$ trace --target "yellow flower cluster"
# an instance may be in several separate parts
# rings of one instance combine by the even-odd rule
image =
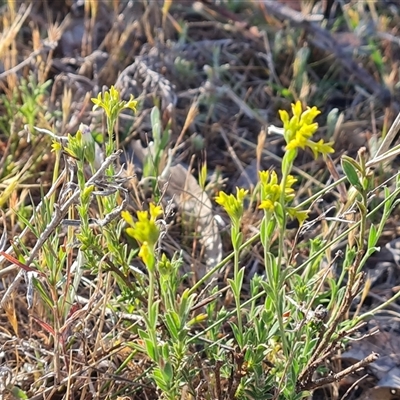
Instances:
[[[137,103],[139,103],[135,100],[131,94],[129,101],[125,101],[120,99],[120,95],[118,90],[112,85],[111,88],[103,94],[101,93],[98,94],[97,98],[93,98],[91,99],[94,104],[94,110],[100,107],[103,108],[108,118],[116,118],[120,111],[126,109],[130,109],[136,113]]]
[[[132,216],[126,211],[122,211],[122,216],[125,220],[130,226],[127,229],[127,234],[134,238],[140,243],[147,242],[152,245],[156,244],[159,236],[159,229],[156,223],[156,218],[162,214],[162,208],[151,203],[149,211],[138,211],[137,214],[138,221],[134,223]]]
[[[279,185],[277,175],[275,171],[260,171],[259,173],[261,185],[261,203],[259,208],[269,211],[274,211],[275,203],[280,201],[281,195],[283,191],[284,195],[284,200],[286,204],[294,198],[295,194],[293,187],[292,189],[293,184],[298,180],[291,175],[288,175],[285,183],[285,187],[282,187],[282,183]]]
[[[284,110],[279,110],[280,117],[283,123],[284,133],[284,137],[287,144],[286,150],[289,150],[298,148],[305,149],[305,147],[309,147],[312,151],[316,159],[319,153],[325,155],[334,152],[331,142],[325,144],[322,139],[317,142],[310,140],[318,128],[318,123],[314,122],[314,119],[321,113],[315,106],[311,108],[309,107],[303,112],[302,106],[300,101],[298,101],[294,104],[292,104],[292,111],[293,115],[290,119],[288,112]]]
[[[159,237],[160,231],[158,225],[156,224],[156,220],[163,212],[162,207],[150,203],[149,211],[138,211],[137,216],[138,220],[135,222],[129,212],[125,211],[121,213],[123,219],[130,225],[126,230],[127,234],[137,240],[140,246],[139,255],[149,269],[154,268],[155,256],[155,247]]]
[[[236,197],[232,194],[228,195],[221,190],[218,195],[215,200],[216,200],[217,204],[221,205],[225,210],[228,214],[232,221],[238,222],[243,214],[243,202],[248,192],[248,191],[241,188],[236,188]]]

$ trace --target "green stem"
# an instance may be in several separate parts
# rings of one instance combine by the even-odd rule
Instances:
[[[115,143],[113,139],[114,129],[114,127],[117,121],[117,117],[112,116],[107,118],[107,127],[108,141],[106,144],[106,155],[107,157],[114,152],[115,148]],[[112,167],[113,166],[109,167],[112,168]]]
[[[154,272],[150,271],[149,272],[149,280],[148,299],[148,315],[150,315],[151,309],[151,304],[153,304],[154,300],[154,285],[155,281]]]
[[[59,177],[59,171],[61,155],[61,150],[57,150],[56,153],[56,155],[54,167],[52,181],[52,186],[54,186],[56,182]],[[56,197],[56,191],[54,191],[50,198],[50,209],[53,210]]]
[[[283,211],[283,219],[279,227],[279,233],[278,260],[276,265],[277,271],[275,271],[276,278],[274,281],[274,288],[273,292],[275,297],[275,301],[277,313],[277,317],[282,339],[282,344],[285,357],[289,357],[290,352],[283,321],[283,305],[285,302],[284,290],[285,273],[281,271],[282,260],[284,256],[285,244],[286,216],[285,191],[287,177],[290,171],[291,166],[288,166],[287,170],[282,171],[280,201]]]
[[[238,326],[239,334],[242,341],[243,338],[243,327],[241,311],[241,295],[242,281],[239,275],[239,259],[240,251],[235,244],[234,249],[234,282],[235,280],[237,290],[234,293],[235,297],[235,301],[237,313]],[[243,343],[239,343],[240,347],[242,347]]]

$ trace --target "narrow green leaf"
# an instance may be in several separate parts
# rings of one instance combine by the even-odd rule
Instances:
[[[363,171],[360,164],[352,158],[346,155],[343,155],[342,157],[342,161],[345,161],[351,164],[354,168],[355,169],[361,173]]]
[[[168,361],[167,361],[164,366],[163,369],[164,376],[166,381],[170,383],[168,384],[171,385],[173,384],[174,374],[173,368],[171,363]]]
[[[362,186],[361,186],[357,172],[353,164],[347,159],[342,158],[342,167],[345,174],[347,178],[351,185],[355,187],[357,190],[362,191]]]
[[[237,277],[235,277],[236,282],[237,286],[241,291],[242,284],[243,284],[245,268],[243,266],[238,272]]]
[[[153,377],[157,385],[162,391],[167,392],[168,392],[169,388],[165,379],[163,372],[159,367],[155,367],[153,371]]]
[[[238,296],[238,289],[236,283],[233,279],[228,279],[228,283],[230,284],[232,291],[235,297]]]
[[[243,240],[243,236],[241,232],[240,232],[238,233],[237,233],[236,237],[232,237],[232,244],[234,249],[239,249],[242,244]]]
[[[282,204],[278,202],[275,202],[275,215],[278,223],[281,227],[285,226],[286,222],[285,213],[284,208]]]
[[[24,400],[29,398],[25,392],[23,390],[16,386],[13,386],[11,390],[11,393],[13,397],[19,399]]]
[[[362,186],[364,191],[367,191],[370,186],[370,179],[368,177],[364,177],[362,180]]]
[[[360,201],[356,201],[356,203],[359,209],[361,214],[363,215],[361,216],[365,216],[366,215],[368,210],[367,209],[365,205],[361,202]]]
[[[165,316],[165,323],[169,332],[173,339],[178,340],[179,334],[180,325],[179,318],[178,314],[174,311],[169,311]]]
[[[138,329],[138,333],[140,338],[144,341],[150,338],[149,334],[145,331],[141,329]]]
[[[38,292],[39,293],[42,300],[51,308],[55,307],[54,306],[53,302],[50,295],[48,294],[46,289],[41,281],[37,279],[33,278],[33,283],[35,288]]]
[[[243,337],[240,333],[239,329],[237,325],[233,323],[230,323],[230,324],[232,331],[237,343],[241,349],[243,346]]]
[[[154,328],[155,329],[157,325],[158,317],[159,305],[159,301],[155,301],[151,306],[150,309],[148,319],[149,317],[149,326]]]
[[[170,358],[169,346],[168,343],[164,343],[164,344],[161,348],[162,359],[163,358],[165,360],[169,360]]]
[[[151,339],[144,339],[145,344],[146,348],[147,354],[153,361],[158,362],[158,358],[159,359],[157,350],[155,346]]]
[[[377,231],[375,225],[372,224],[370,228],[368,240],[368,248],[375,247],[375,246],[378,240]]]
[[[266,233],[268,238],[272,237],[272,235],[275,229],[276,225],[276,221],[275,219],[271,219],[268,223],[266,229]]]

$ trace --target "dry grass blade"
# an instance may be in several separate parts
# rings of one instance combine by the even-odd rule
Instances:
[[[0,53],[0,57],[4,57],[7,53],[6,49],[15,41],[16,37],[20,31],[23,24],[31,12],[32,8],[32,3],[27,6],[22,5],[14,21],[13,20],[8,29],[3,30],[0,36]]]
[[[388,132],[384,138],[379,148],[373,158],[373,159],[368,162],[372,166],[379,162],[385,161],[387,163],[393,159],[399,154],[400,150],[394,151],[392,150],[389,152],[390,147],[393,141],[398,134],[400,130],[400,112],[396,117],[395,121],[392,124]]]

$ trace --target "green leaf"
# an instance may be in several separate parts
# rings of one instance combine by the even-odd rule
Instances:
[[[361,183],[364,191],[367,191],[370,185],[370,179],[367,177],[365,177],[363,178]]]
[[[170,139],[170,135],[171,125],[170,122],[165,129],[162,135],[160,145],[160,150],[165,150]]]
[[[11,390],[11,393],[14,398],[20,399],[24,400],[29,398],[25,392],[23,390],[16,386],[13,386]]]
[[[179,332],[180,326],[179,315],[174,311],[168,311],[166,315],[165,316],[165,323],[169,332],[173,339],[178,340],[179,338]]]
[[[263,288],[267,295],[268,296],[266,302],[266,309],[270,310],[271,309],[270,306],[272,302],[272,297],[274,293],[273,287],[271,284],[271,282],[262,281],[261,283]]]
[[[150,319],[148,321],[149,325],[150,330],[151,328],[156,329],[158,318],[159,305],[159,301],[155,301],[150,307],[149,314],[148,318]]]
[[[231,287],[233,293],[236,298],[238,295],[238,289],[236,283],[233,279],[228,279],[228,282]]]
[[[243,283],[244,277],[245,267],[242,267],[238,272],[237,277],[235,277],[236,282],[239,288],[241,289]]]
[[[153,377],[157,385],[162,391],[167,392],[169,391],[169,387],[166,382],[164,373],[163,372],[159,367],[155,367],[153,371]]]
[[[163,343],[165,344],[161,346],[161,354],[163,359],[165,360],[169,360],[170,358],[170,354],[169,347],[168,343]]]
[[[271,219],[268,223],[266,229],[266,233],[268,238],[272,237],[273,234],[275,230],[276,225],[276,221],[275,219]]]
[[[146,348],[147,354],[153,361],[158,362],[159,358],[158,356],[158,352],[152,340],[150,339],[144,339],[145,344]]]
[[[285,152],[282,162],[282,171],[287,171],[287,173],[290,173],[294,161],[297,155],[297,149],[290,149]]]
[[[275,215],[279,226],[284,227],[286,223],[285,213],[284,208],[281,203],[277,202],[275,202]]]
[[[375,225],[372,224],[370,228],[368,240],[368,247],[370,248],[375,246],[378,240],[377,231]]]
[[[195,298],[195,294],[193,294],[189,296],[190,289],[188,288],[183,291],[181,298],[181,301],[179,309],[179,314],[181,321],[185,319],[185,323],[189,312],[193,304]]]
[[[39,293],[42,300],[51,308],[55,307],[54,306],[53,302],[50,295],[47,292],[41,281],[35,278],[33,278],[33,280],[34,286]]]
[[[344,160],[352,165],[355,169],[361,173],[363,172],[361,165],[356,161],[352,158],[346,155],[343,155],[342,157],[342,161],[344,161]]]
[[[266,216],[264,216],[260,226],[260,239],[262,244],[264,248],[267,247],[267,242],[268,238],[267,231],[267,227],[268,221],[266,220]]]
[[[169,361],[167,361],[164,366],[163,369],[164,376],[166,381],[171,385],[173,384],[174,373],[172,365]]]
[[[236,341],[240,348],[243,348],[243,337],[240,333],[239,329],[237,325],[233,323],[230,323],[231,328],[234,336],[236,340]]]
[[[359,209],[362,216],[365,216],[367,213],[367,209],[365,205],[361,202],[357,200],[356,203]]]
[[[149,334],[145,331],[141,329],[138,329],[138,333],[140,338],[141,338],[144,342],[145,340],[150,338]]]
[[[354,166],[354,163],[350,162],[350,158],[342,158],[342,167],[345,174],[347,178],[351,185],[355,187],[358,191],[362,191],[362,186],[361,186],[357,172]]]
[[[242,244],[243,240],[243,236],[241,232],[240,232],[236,234],[236,237],[232,237],[232,242],[233,248],[238,250]]]

